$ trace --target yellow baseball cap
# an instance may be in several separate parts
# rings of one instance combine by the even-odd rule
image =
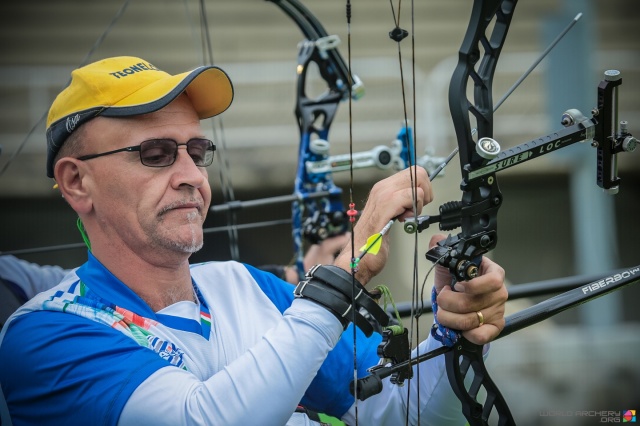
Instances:
[[[104,59],[74,70],[71,82],[55,99],[48,114],[46,135],[47,139],[47,176],[53,178],[53,161],[61,147],[70,134],[81,125],[98,116],[113,117],[122,117],[138,115],[154,112],[166,106],[182,93],[186,93],[202,120],[222,113],[229,107],[233,99],[233,87],[229,78],[223,70],[214,66],[202,66],[190,71],[175,75],[170,75],[144,60],[136,57],[123,56]]]

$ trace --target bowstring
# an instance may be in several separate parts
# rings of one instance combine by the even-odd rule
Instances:
[[[417,115],[416,94],[415,90],[416,82],[415,39],[415,7],[414,0],[411,0],[410,6],[411,14],[411,62],[412,84],[412,110],[413,120],[412,137],[407,133],[404,143],[407,144],[408,160],[408,171],[410,179],[412,199],[414,215],[417,216],[417,169],[413,163],[417,156]],[[419,290],[418,249],[418,233],[414,233],[414,245],[412,275],[412,299],[411,303],[412,309],[409,335],[409,349],[414,346],[414,334],[417,342],[420,334],[419,319],[419,314],[416,314],[416,306],[420,299]],[[405,128],[409,129],[406,88],[401,44],[401,40],[396,40],[397,46],[404,121]],[[394,26],[398,33],[403,32],[400,25],[402,0],[398,0],[397,14],[392,0],[390,0],[390,4]],[[405,424],[409,424],[411,386],[407,387],[407,405],[405,413]],[[416,380],[420,384],[420,369],[416,368]],[[418,407],[420,404],[420,386],[417,386],[417,395]],[[417,409],[417,423],[420,424],[420,410]],[[419,345],[416,345],[417,356],[419,356]],[[412,138],[414,143],[410,144]]]
[[[409,155],[410,167],[412,161],[417,158],[417,119],[416,88],[416,72],[415,49],[415,25],[414,0],[411,0],[411,33],[412,75],[413,132],[413,155]],[[413,298],[417,301],[418,293],[418,279],[419,275],[418,266],[418,233],[414,233],[414,249],[412,287]],[[414,216],[418,216],[417,201],[417,167],[413,167],[412,195]],[[421,424],[420,413],[420,402],[421,398],[420,387],[420,368],[416,368],[417,392],[418,409],[417,412],[417,424]],[[416,316],[415,321],[411,321],[412,326],[415,322],[416,334],[416,341],[419,342],[419,317]],[[416,356],[420,356],[419,343],[416,346]],[[408,386],[408,396],[407,400],[409,400],[411,386]],[[410,338],[409,346],[411,349],[412,341]],[[408,410],[407,408],[407,425],[408,423]],[[407,406],[410,406],[409,401]]]
[[[348,127],[350,176],[349,183],[349,211],[355,211],[355,205],[353,195],[354,180],[353,173],[353,137],[352,92],[353,83],[352,74],[351,51],[351,21],[352,13],[350,0],[346,0],[345,11],[346,15],[347,35],[347,56],[348,96]],[[355,249],[355,235],[354,230],[356,215],[350,215],[351,247],[351,264],[352,286],[351,305],[355,307],[356,292],[355,277],[357,267]],[[355,324],[356,322],[356,309],[352,309],[352,319],[353,357],[353,384],[357,383],[358,377],[357,354],[357,332]],[[358,416],[358,393],[357,386],[353,385],[355,426],[358,426],[359,421]]]

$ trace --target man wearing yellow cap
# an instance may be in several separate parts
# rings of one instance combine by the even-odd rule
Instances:
[[[203,67],[173,77],[141,58],[116,56],[73,71],[71,84],[54,100],[47,122],[47,175],[55,179],[64,198],[80,217],[90,245],[88,262],[67,275],[58,286],[35,297],[10,317],[0,335],[0,409],[7,424],[154,424],[279,425],[318,424],[308,409],[323,412],[353,424],[357,412],[348,386],[353,378],[353,319],[356,323],[358,375],[378,362],[376,348],[381,339],[362,316],[363,309],[383,323],[385,314],[361,286],[381,271],[388,256],[388,241],[376,256],[363,257],[356,274],[359,297],[352,299],[349,243],[333,264],[313,267],[296,289],[272,275],[238,262],[213,262],[189,265],[189,256],[203,246],[202,226],[212,197],[206,169],[212,162],[216,147],[205,137],[199,121],[227,110],[234,95],[228,76],[217,67]],[[407,405],[410,423],[439,424],[464,424],[455,396],[444,377],[443,361],[441,357],[420,364],[420,381],[401,388],[386,381],[382,392],[357,405],[360,424],[404,424]],[[467,338],[481,345],[496,337],[504,325],[504,270],[486,258],[481,276],[464,284],[463,292],[455,293],[445,286],[446,276],[437,283],[440,324],[464,331]],[[391,219],[413,216],[412,188],[406,171],[376,183],[355,229],[355,247],[359,247]],[[415,193],[419,210],[433,198],[426,171],[418,169]],[[430,338],[420,344],[422,353],[441,345]],[[477,322],[481,310],[484,322]]]

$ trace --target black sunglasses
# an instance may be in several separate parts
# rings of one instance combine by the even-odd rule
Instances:
[[[179,143],[172,139],[155,139],[144,141],[138,145],[119,149],[102,153],[82,156],[77,159],[83,161],[120,152],[133,152],[138,151],[140,154],[140,160],[143,165],[150,167],[166,167],[172,165],[176,160],[179,146],[186,146],[187,151],[197,167],[205,167],[211,165],[214,157],[215,146],[211,140],[200,138],[194,138],[185,143]]]

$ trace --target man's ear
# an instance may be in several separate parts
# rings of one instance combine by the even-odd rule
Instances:
[[[91,211],[92,207],[92,201],[90,187],[87,185],[89,181],[85,166],[83,162],[72,157],[63,157],[56,162],[54,169],[54,174],[58,187],[61,192],[63,197],[77,213],[87,213]]]

